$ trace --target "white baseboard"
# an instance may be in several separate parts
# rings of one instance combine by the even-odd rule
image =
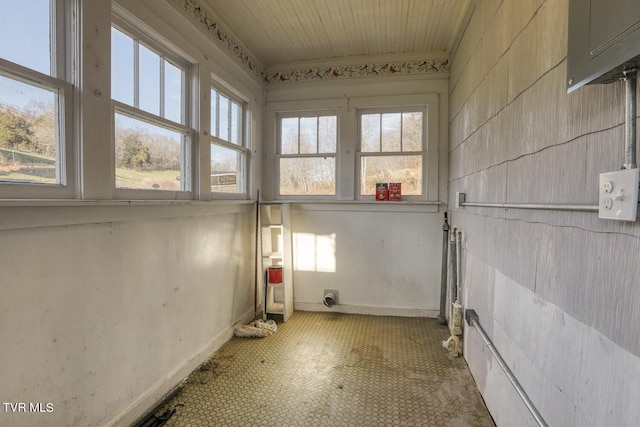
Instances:
[[[353,305],[337,304],[329,308],[322,303],[302,302],[294,302],[294,310],[317,312],[332,312],[369,315],[384,316],[415,317],[437,318],[439,314],[439,310],[429,309],[402,308],[384,307],[358,306]]]
[[[231,338],[233,337],[235,325],[231,325],[216,337],[203,349],[188,360],[180,367],[160,381],[146,393],[113,420],[106,425],[109,427],[121,427],[130,426],[149,411],[155,405],[175,388],[216,351]],[[236,324],[241,323],[247,323],[255,317],[253,308],[244,313]]]

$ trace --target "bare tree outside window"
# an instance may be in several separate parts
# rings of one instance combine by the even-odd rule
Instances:
[[[374,195],[376,183],[401,182],[403,195],[422,195],[423,157],[423,112],[415,112],[367,113],[360,114],[360,195]]]
[[[316,195],[323,196],[336,194],[336,160],[337,138],[337,115],[319,115],[315,116],[283,117],[279,121],[280,130],[279,153],[279,195]]]

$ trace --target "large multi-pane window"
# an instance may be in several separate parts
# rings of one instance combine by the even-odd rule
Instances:
[[[111,26],[112,48],[112,98],[114,102],[115,170],[115,182],[118,189],[179,191],[186,192],[191,191],[191,131],[189,127],[188,94],[187,86],[189,67],[188,63],[166,48],[153,43],[123,24]]]
[[[66,65],[73,51],[67,17],[66,2],[53,0],[35,0],[27,2],[13,2],[10,7],[3,8],[0,29],[0,183],[22,185],[2,186],[0,193],[18,197],[65,197],[73,195],[72,128],[72,89],[70,73]]]
[[[338,122],[336,114],[314,114],[310,115],[282,115],[278,117],[278,148],[279,194],[285,196],[331,196],[336,194],[336,165],[337,131]]]
[[[425,147],[425,127],[424,112],[418,109],[405,111],[373,110],[363,110],[358,113],[359,145],[358,157],[359,161],[359,196],[375,195],[376,183],[401,183],[403,196],[422,196],[424,192],[423,181],[423,163]]]
[[[247,190],[247,167],[249,152],[245,130],[246,103],[212,86],[211,93],[211,166],[210,172],[211,180],[211,193],[223,193],[246,194]]]

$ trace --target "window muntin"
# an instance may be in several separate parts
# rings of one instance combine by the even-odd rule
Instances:
[[[112,97],[114,101],[114,135],[116,188],[127,190],[156,190],[156,196],[158,191],[191,192],[191,129],[187,127],[187,83],[188,64],[182,62],[171,53],[162,50],[119,28],[112,26]]]
[[[247,193],[249,151],[244,131],[245,127],[246,106],[245,102],[216,87],[211,87],[211,167],[210,172],[212,193],[220,193],[242,195]]]
[[[0,192],[9,197],[69,197],[73,196],[72,128],[72,85],[67,82],[66,55],[72,53],[71,43],[67,46],[66,3],[53,0],[38,0],[34,2],[16,3],[3,12],[2,24],[0,28],[0,40],[11,40],[11,42],[0,43],[0,184],[21,184],[1,187]]]
[[[117,28],[112,26],[111,30],[112,46],[112,99],[130,106],[186,126],[186,83],[187,65],[182,65],[168,54],[160,53],[149,45]]]
[[[317,115],[285,115],[278,117],[278,165],[279,177],[278,181],[279,195],[288,196],[334,196],[336,192],[336,170],[337,128],[338,124],[337,115],[333,114],[319,114]]]
[[[425,154],[425,111],[359,111],[359,142],[360,150],[358,154],[360,167],[359,180],[359,196],[370,196],[375,194],[375,185],[379,182],[401,182],[403,196],[423,196],[424,192],[423,177],[423,166]]]

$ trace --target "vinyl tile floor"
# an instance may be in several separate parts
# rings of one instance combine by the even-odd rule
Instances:
[[[233,338],[224,345],[206,362],[188,377],[182,390],[156,414],[175,409],[165,426],[187,427],[236,426],[455,426],[494,426],[464,359],[449,355],[441,343],[450,336],[448,327],[439,325],[435,319],[310,312],[297,312],[285,323],[279,322],[277,333],[265,338]]]

